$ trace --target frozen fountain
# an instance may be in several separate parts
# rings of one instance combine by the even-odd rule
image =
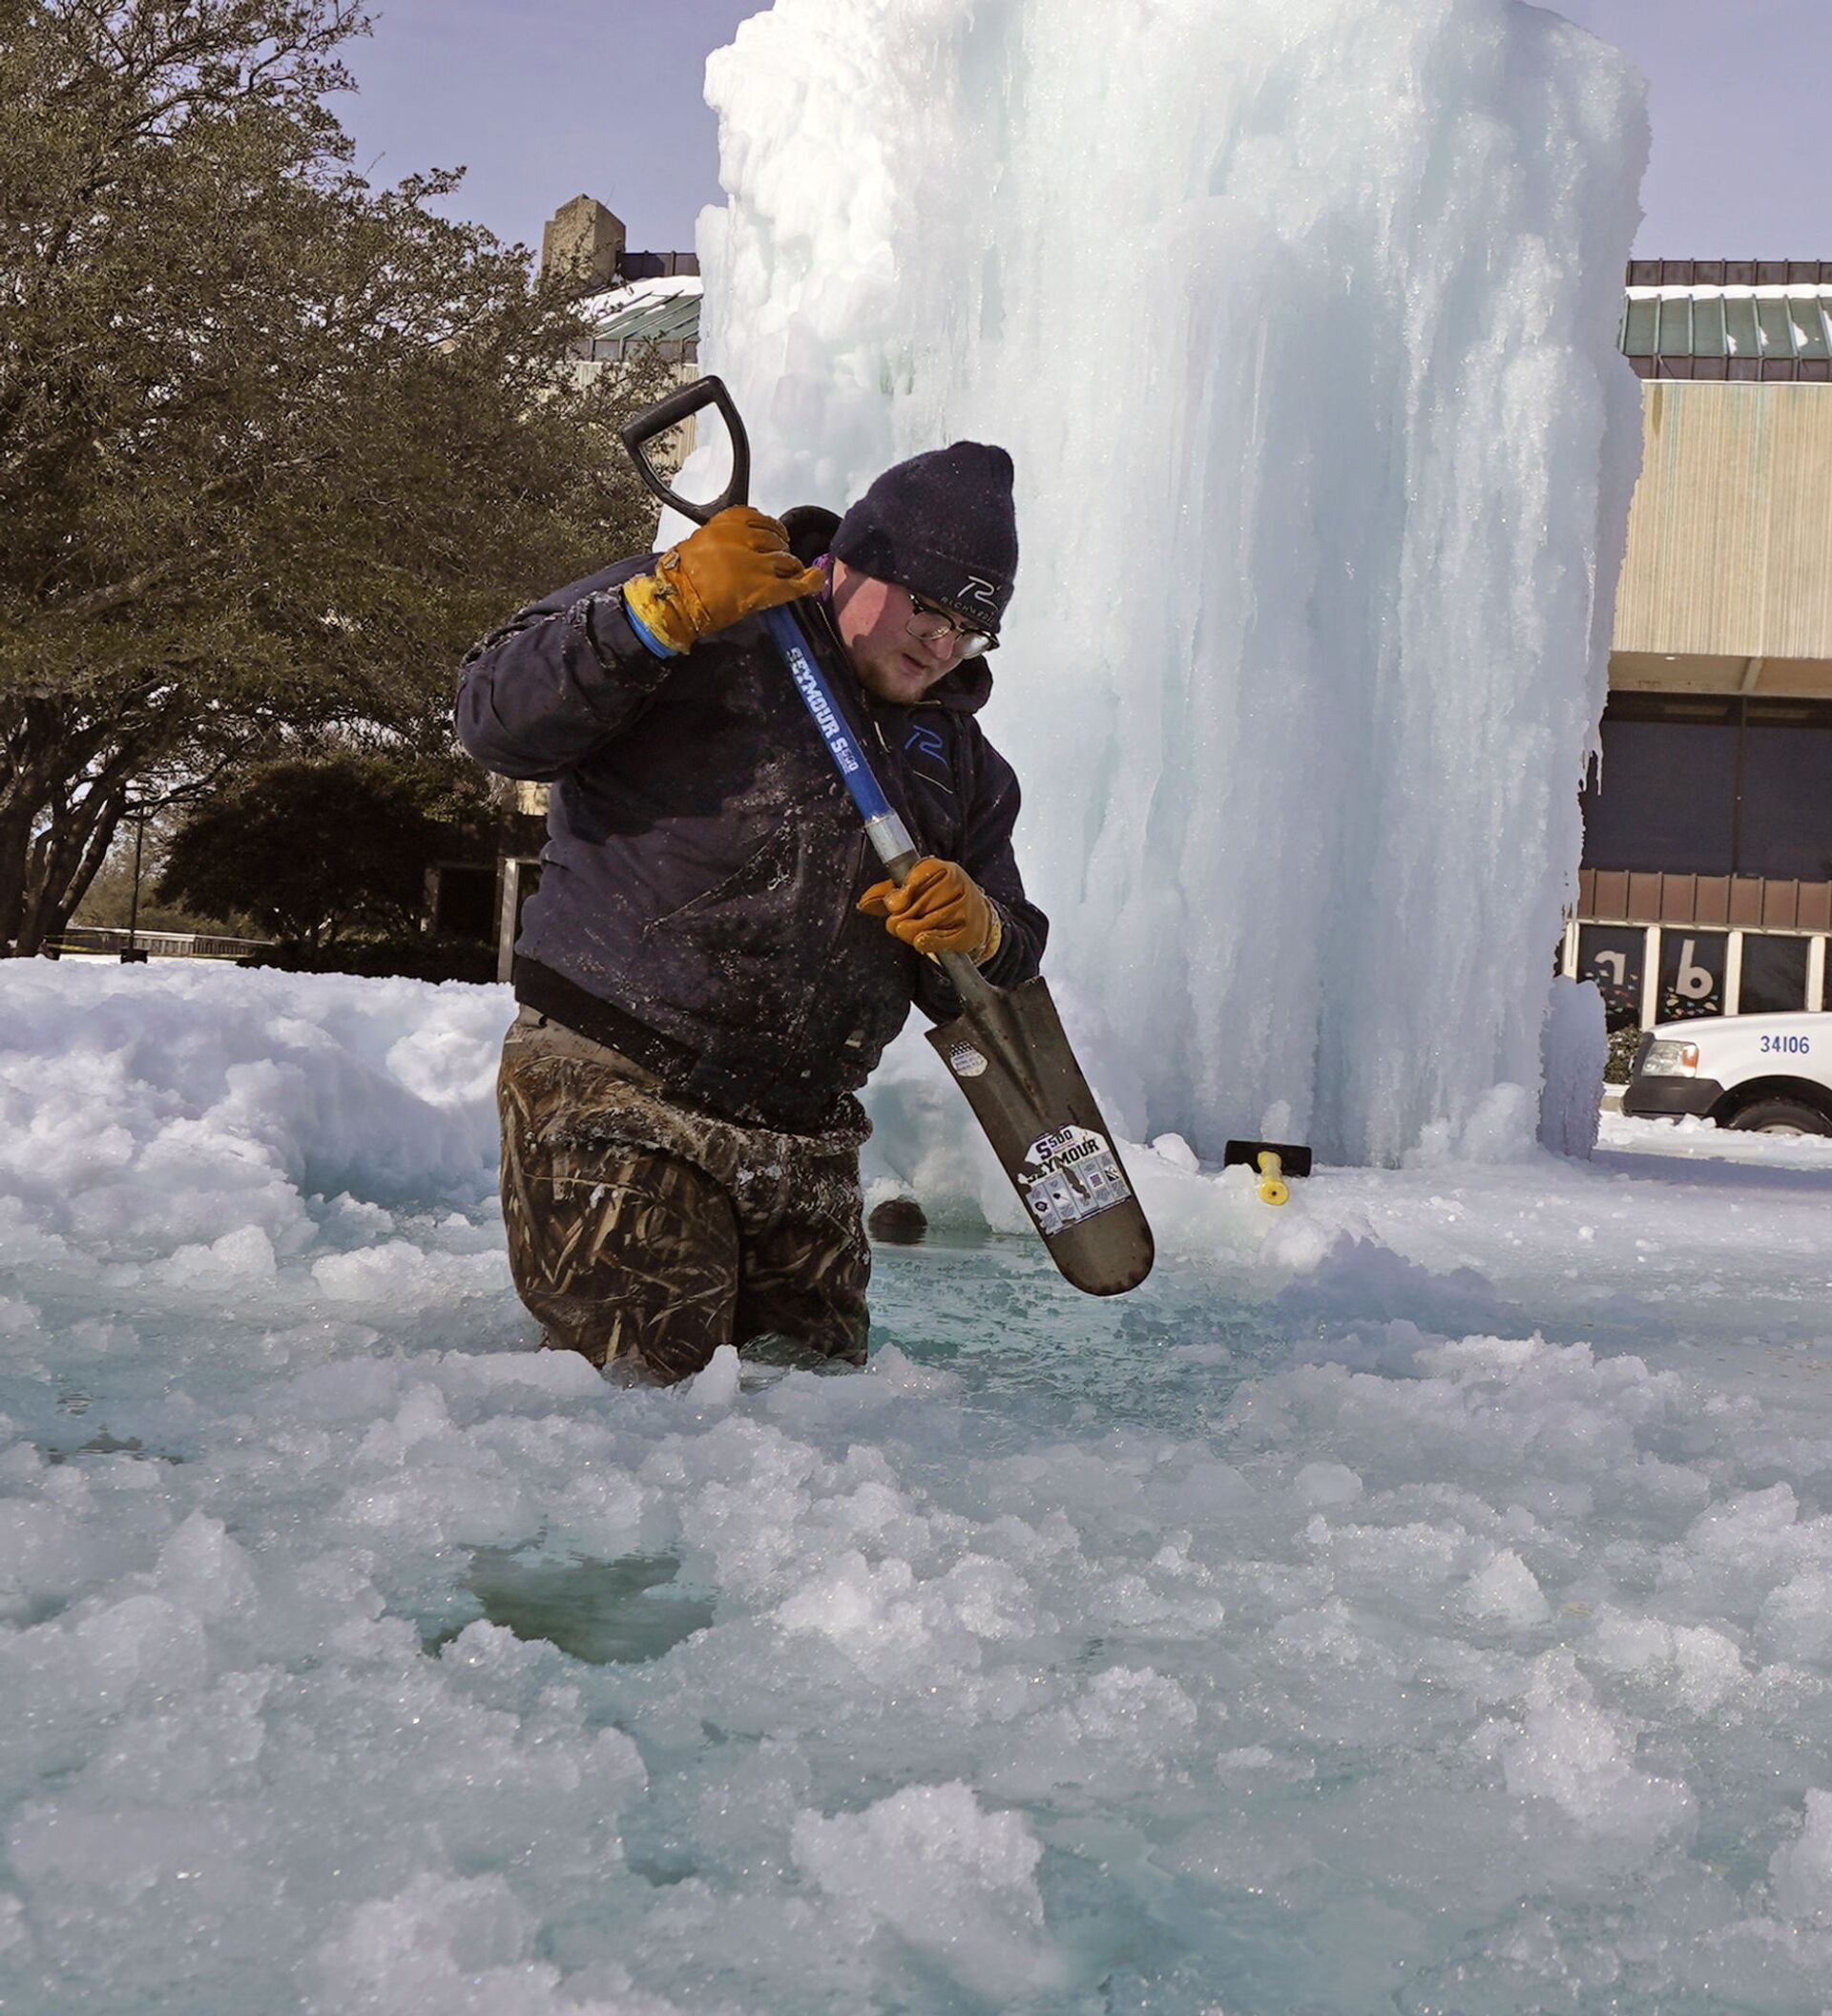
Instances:
[[[707,299],[702,362],[733,384],[754,437],[759,502],[846,504],[886,462],[961,435],[1002,441],[1016,456],[1024,561],[987,725],[1028,784],[1019,852],[1030,888],[1056,922],[1049,966],[1089,1008],[1090,1040],[1127,1060],[1114,1117],[1137,1139],[1173,1129],[1212,1155],[1230,1133],[1310,1138],[1328,1159],[1389,1163],[1420,1146],[1506,1155],[1531,1134],[1550,964],[1579,858],[1576,783],[1602,703],[1612,597],[1638,446],[1637,392],[1613,340],[1647,137],[1638,83],[1618,55],[1555,14],[1510,0],[778,0],[708,64],[729,201],[699,223]]]

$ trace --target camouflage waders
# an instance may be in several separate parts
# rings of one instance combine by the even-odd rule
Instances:
[[[847,1362],[864,1363],[869,1256],[861,1212],[857,1151],[869,1127],[853,1100],[842,1127],[822,1135],[792,1134],[723,1121],[673,1103],[658,1079],[624,1056],[523,1008],[505,1040],[498,1090],[502,1133],[502,1196],[511,1271],[519,1296],[545,1328],[547,1343],[669,1383],[701,1370],[719,1346],[774,1335]]]

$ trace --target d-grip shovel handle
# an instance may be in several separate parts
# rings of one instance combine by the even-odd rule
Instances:
[[[683,386],[624,424],[619,434],[645,486],[665,504],[702,526],[722,509],[748,502],[750,465],[748,442],[743,424],[722,380],[711,374]],[[676,494],[644,453],[648,444],[710,405],[717,405],[724,419],[732,444],[732,473],[724,493],[709,504],[698,504]]]
[[[722,380],[711,374],[687,384],[627,422],[619,431],[646,487],[670,507],[702,526],[720,510],[749,502],[750,455],[744,424]],[[828,686],[801,620],[791,605],[763,612],[769,633],[864,823],[871,843],[891,880],[901,887],[921,856],[901,818],[889,802]],[[710,504],[697,504],[675,494],[643,453],[648,443],[709,405],[717,405],[725,422],[732,445],[732,475],[723,493]],[[965,1008],[987,1005],[997,992],[964,953],[944,953],[939,959]]]

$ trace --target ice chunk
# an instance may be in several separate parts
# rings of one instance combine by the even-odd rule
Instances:
[[[185,1814],[152,1807],[87,1813],[48,1804],[30,1809],[15,1822],[8,1838],[9,1860],[30,1889],[51,1889],[68,1901],[72,1892],[135,1900],[157,1885],[190,1884],[198,1892],[214,1893],[213,1902],[234,1905],[246,1888],[247,1845],[227,1813],[203,1811]]]
[[[213,1618],[251,1605],[257,1595],[252,1565],[246,1550],[231,1538],[222,1523],[199,1511],[191,1514],[162,1548],[157,1566],[157,1578],[164,1590],[201,1615]]]
[[[320,1959],[325,2009],[369,2006],[411,2016],[432,2016],[433,2010],[557,2007],[557,2000],[529,1998],[530,1986],[553,1987],[558,1970],[523,1964],[533,1922],[501,1876],[456,1880],[423,1872],[394,1898],[368,1902],[353,1910],[344,1930],[324,1944]]]
[[[273,1240],[260,1225],[245,1225],[223,1234],[208,1244],[183,1244],[156,1267],[156,1278],[172,1287],[218,1297],[273,1281],[276,1274],[276,1256]]]
[[[1832,1791],[1814,1789],[1806,1791],[1804,1825],[1800,1836],[1777,1851],[1769,1864],[1777,1907],[1791,1921],[1832,1927]]]
[[[987,1813],[968,1785],[956,1783],[910,1786],[854,1815],[802,1814],[794,1823],[793,1847],[796,1863],[836,1902],[886,1925],[980,1995],[997,2001],[1060,1985],[1064,1972],[1043,1941],[1043,1905],[1035,1878],[1042,1847],[1017,1813]]]
[[[707,1366],[691,1381],[687,1389],[694,1403],[700,1405],[715,1406],[728,1405],[738,1398],[739,1387],[739,1368],[738,1351],[726,1344],[717,1349]]]
[[[1502,1549],[1469,1580],[1465,1590],[1465,1602],[1472,1614],[1521,1629],[1544,1622],[1551,1613],[1537,1580],[1521,1557],[1511,1549]]]
[[[1510,1794],[1552,1801],[1584,1833],[1619,1839],[1644,1852],[1692,1820],[1697,1803],[1687,1785],[1639,1770],[1634,1763],[1634,1731],[1602,1706],[1568,1652],[1548,1652],[1535,1661],[1523,1727],[1503,1748],[1506,1781]]]
[[[1629,1616],[1607,1609],[1597,1616],[1592,1649],[1594,1657],[1608,1667],[1672,1687],[1678,1700],[1694,1714],[1710,1714],[1746,1679],[1743,1658],[1737,1645],[1723,1632],[1705,1626],[1671,1626],[1656,1618]]]
[[[1553,981],[1541,1031],[1541,1090],[1538,1137],[1542,1145],[1557,1153],[1588,1158],[1595,1146],[1609,1039],[1601,995],[1593,982],[1576,982],[1561,976]]]
[[[1335,1462],[1317,1462],[1304,1465],[1299,1471],[1294,1482],[1296,1491],[1302,1504],[1320,1507],[1338,1507],[1353,1503],[1363,1495],[1363,1480],[1347,1465]]]

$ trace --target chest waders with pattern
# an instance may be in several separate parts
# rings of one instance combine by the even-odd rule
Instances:
[[[965,954],[946,953],[939,959],[963,1007],[960,1016],[927,1032],[927,1039],[954,1076],[1059,1271],[1076,1288],[1101,1297],[1125,1293],[1144,1279],[1155,1258],[1152,1235],[1110,1132],[1072,1050],[1046,983],[1040,975],[1007,990],[990,985]],[[742,421],[720,379],[708,376],[685,386],[625,425],[621,435],[646,486],[666,504],[698,524],[749,498],[749,450]],[[885,795],[825,679],[800,615],[790,604],[763,613],[770,634],[864,824],[872,845],[893,883],[903,885],[920,856],[903,821]],[[731,479],[722,496],[705,506],[677,496],[645,455],[646,445],[710,405],[718,406],[729,430],[733,456]]]

